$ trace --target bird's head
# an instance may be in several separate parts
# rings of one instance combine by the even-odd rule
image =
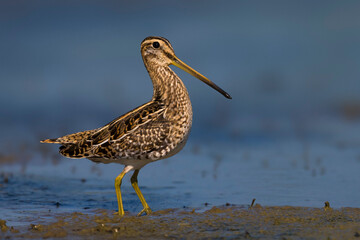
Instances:
[[[162,37],[155,37],[151,36],[144,39],[141,44],[141,52],[144,62],[149,65],[156,66],[166,66],[173,65],[187,72],[205,83],[211,87],[219,92],[227,98],[231,99],[231,96],[207,78],[183,62],[175,55],[173,48],[168,40]]]

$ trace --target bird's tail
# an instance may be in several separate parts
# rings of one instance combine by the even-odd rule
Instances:
[[[67,135],[66,135],[62,137],[52,139],[48,139],[40,141],[42,143],[64,144],[74,144],[80,142],[85,139],[86,139],[99,130],[97,129],[93,129],[95,130],[91,130],[80,132],[75,133]]]
[[[56,139],[47,139],[39,141],[42,143],[47,143],[60,144],[63,142],[59,141],[59,138],[54,138]]]

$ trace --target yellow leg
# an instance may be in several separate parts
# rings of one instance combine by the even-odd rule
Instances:
[[[120,187],[121,187],[122,180],[126,173],[130,171],[133,168],[129,166],[126,166],[120,174],[116,177],[115,182],[115,188],[117,197],[118,205],[118,213],[120,216],[124,216],[124,212],[121,193]]]
[[[152,212],[145,199],[138,186],[138,182],[137,178],[139,171],[140,170],[135,170],[134,173],[131,178],[131,183],[141,202],[144,208],[137,216],[141,216],[144,212],[148,215]]]

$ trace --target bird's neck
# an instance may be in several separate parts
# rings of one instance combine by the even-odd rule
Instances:
[[[179,121],[180,118],[187,126],[191,127],[192,119],[192,108],[190,100],[189,95],[185,86],[179,77],[171,70],[169,66],[160,66],[154,67],[145,65],[153,82],[153,101],[160,101],[166,106],[167,110],[164,116],[167,120],[173,121],[171,120]]]
[[[145,64],[153,84],[153,100],[159,100],[164,102],[165,104],[169,104],[175,102],[186,102],[190,104],[189,96],[187,90],[185,86],[181,80],[172,69],[168,66],[153,66]]]

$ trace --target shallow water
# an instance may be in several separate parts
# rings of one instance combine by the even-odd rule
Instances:
[[[360,194],[358,190],[360,162],[359,143],[358,137],[353,135],[354,130],[359,129],[359,124],[333,116],[326,121],[320,120],[306,124],[300,135],[296,130],[290,131],[288,122],[280,119],[275,122],[275,129],[270,131],[262,131],[263,135],[254,140],[252,136],[256,134],[239,136],[229,137],[234,141],[223,141],[221,134],[214,130],[214,137],[207,142],[200,141],[196,136],[190,140],[184,150],[174,157],[147,165],[139,172],[139,185],[150,207],[155,211],[170,208],[195,208],[199,211],[204,211],[213,206],[223,205],[227,203],[245,205],[250,204],[252,199],[256,197],[256,202],[269,206],[299,206],[322,207],[325,201],[329,201],[332,207],[360,207]],[[104,209],[116,211],[117,207],[114,185],[114,180],[123,168],[119,164],[97,164],[85,159],[75,160],[58,157],[56,145],[41,145],[41,148],[30,157],[23,153],[6,163],[6,157],[2,156],[0,195],[1,219],[6,219],[11,226],[21,226],[35,220],[49,220],[54,215],[60,213],[70,213],[76,211],[87,213],[97,209]],[[125,210],[133,214],[139,212],[142,208],[139,200],[131,186],[128,173],[123,182],[122,189]],[[260,122],[252,121],[245,126],[253,132],[261,132],[262,128]]]

